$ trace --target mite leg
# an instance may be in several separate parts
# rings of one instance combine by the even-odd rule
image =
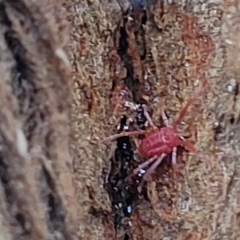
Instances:
[[[147,107],[144,103],[142,106],[143,107],[143,111],[144,115],[146,118],[148,122],[152,128],[157,129],[157,128],[153,122],[151,117],[150,116],[148,112]],[[125,103],[125,107],[128,107],[134,110],[138,110],[136,109],[140,106],[136,104],[131,102],[126,101]]]
[[[165,113],[164,108],[161,112],[161,117],[162,115],[163,122],[166,127],[169,127],[169,125],[170,127],[169,122]]]
[[[205,88],[208,82],[206,78],[205,80],[202,81],[201,85],[197,88],[188,101],[181,111],[180,110],[179,116],[173,125],[173,127],[175,127],[181,122],[187,111],[190,106],[196,99]]]
[[[173,149],[171,161],[173,167],[174,175],[174,177],[176,173],[181,173],[181,169],[180,169],[182,165],[183,164],[178,164],[177,161],[177,147],[174,147]]]
[[[143,185],[144,181],[147,181],[148,178],[161,163],[164,158],[167,154],[162,154],[151,166],[146,172],[143,176],[140,186],[138,187],[138,191],[141,192]]]
[[[147,179],[154,171],[162,161],[163,159],[167,154],[162,154],[151,166],[146,172],[143,176],[143,179],[146,180],[147,180]]]
[[[120,137],[127,136],[137,136],[141,134],[143,134],[147,132],[147,130],[138,130],[140,131],[125,132],[117,134],[112,135],[101,140],[91,141],[91,143],[95,144],[99,144],[97,145],[110,141],[112,141]]]
[[[157,128],[154,124],[151,117],[150,116],[147,110],[147,106],[145,105],[143,105],[144,116],[145,116],[148,122],[152,128],[157,129]]]
[[[128,180],[138,173],[140,170],[145,168],[159,157],[157,156],[155,156],[151,158],[141,164],[135,169],[134,169],[133,173],[128,176],[125,180],[127,181]]]
[[[212,165],[211,164],[211,163],[208,157],[207,157],[196,149],[195,146],[188,141],[187,140],[183,141],[184,140],[178,140],[178,143],[177,144],[184,147],[184,148],[190,152],[194,153],[195,154],[208,166]]]
[[[177,147],[174,147],[173,150],[172,155],[172,159],[171,159],[173,167],[175,167],[177,164]]]

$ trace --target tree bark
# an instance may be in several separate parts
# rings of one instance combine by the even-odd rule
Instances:
[[[239,178],[240,174],[239,153],[239,68],[239,2],[230,0],[182,1],[118,1],[92,0],[72,1],[0,0],[0,191],[0,239],[134,239],[239,239]],[[140,162],[147,160],[136,151],[141,139],[122,138],[107,144],[93,145],[93,140],[118,133],[118,126],[128,125],[130,130],[143,129],[146,122],[141,105],[145,104],[156,126],[163,127],[160,111],[164,108],[170,124],[174,122],[182,108],[201,81],[207,77],[208,86],[188,110],[180,126],[181,131],[196,148],[208,157],[212,164],[210,169],[196,156],[179,147],[177,162],[183,164],[182,174],[173,179],[170,153],[144,186],[142,195],[137,192],[140,177],[136,176],[129,182],[123,181]],[[136,109],[124,109],[121,101],[133,102]]]

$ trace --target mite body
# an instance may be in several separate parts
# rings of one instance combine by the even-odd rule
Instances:
[[[165,127],[159,129],[153,125],[153,123],[149,115],[147,119],[154,130],[150,131],[148,130],[144,130],[128,132],[113,135],[100,141],[100,143],[116,139],[123,136],[138,136],[144,133],[145,137],[141,142],[139,148],[139,153],[148,159],[148,160],[139,165],[127,179],[128,179],[137,174],[140,170],[144,169],[148,166],[150,166],[146,171],[143,176],[143,180],[140,186],[139,191],[142,187],[143,181],[148,179],[148,178],[152,173],[160,164],[167,154],[172,153],[172,165],[175,173],[179,171],[179,166],[177,163],[177,147],[181,146],[198,156],[204,163],[208,165],[210,164],[207,158],[200,152],[195,148],[193,144],[186,140],[178,129],[178,126],[181,122],[187,111],[189,107],[192,103],[199,95],[206,86],[207,82],[206,78],[199,87],[195,91],[186,104],[180,112],[179,116],[172,126],[169,125],[168,120],[163,110],[161,114]]]
[[[176,145],[180,134],[176,134],[173,128],[169,127],[163,127],[158,131],[153,133],[146,138],[143,139],[139,147],[139,152],[144,156],[150,158],[156,155],[160,155],[163,153],[171,153]]]

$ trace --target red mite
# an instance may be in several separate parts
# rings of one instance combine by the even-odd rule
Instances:
[[[137,174],[140,170],[145,168],[152,163],[153,163],[147,170],[143,176],[143,181],[148,179],[149,175],[158,167],[164,158],[167,154],[172,153],[172,164],[175,171],[178,171],[177,158],[177,147],[180,146],[184,147],[187,150],[196,154],[204,162],[209,165],[208,159],[192,145],[189,141],[185,140],[177,128],[180,123],[185,115],[189,107],[192,103],[199,95],[206,86],[208,81],[205,79],[199,87],[195,91],[179,114],[179,116],[172,126],[169,125],[168,120],[163,110],[162,115],[165,127],[159,129],[155,129],[152,133],[146,130],[142,131],[138,131],[126,132],[118,134],[113,135],[100,141],[100,143],[112,140],[124,136],[138,136],[139,134],[143,134],[148,133],[146,137],[141,142],[139,148],[139,153],[148,159],[148,160],[139,165],[127,179]]]

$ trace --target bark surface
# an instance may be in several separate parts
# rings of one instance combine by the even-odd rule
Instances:
[[[240,142],[239,125],[240,100],[239,93],[239,45],[240,4],[238,0],[147,1],[97,0],[27,1],[0,0],[0,202],[0,239],[70,239],[100,240],[119,239],[125,240],[166,239],[180,240],[191,239],[240,239],[239,227],[240,221],[239,215],[240,203],[239,194],[240,180],[239,146]],[[123,137],[106,145],[95,146],[90,141],[124,131],[148,128],[143,112],[142,104],[146,105],[154,123],[159,127],[163,126],[161,111],[164,106],[170,124],[174,121],[192,93],[204,78],[208,78],[208,87],[192,105],[180,125],[180,129],[192,144],[209,158],[213,165],[209,170],[198,157],[182,149],[178,149],[178,163],[183,163],[183,172],[174,181],[171,164],[171,153],[163,162],[144,186],[142,195],[136,191],[142,176],[136,176],[129,182],[123,181],[140,162],[147,160],[137,152],[138,139]],[[136,110],[124,109],[120,103],[124,100],[138,104]]]

